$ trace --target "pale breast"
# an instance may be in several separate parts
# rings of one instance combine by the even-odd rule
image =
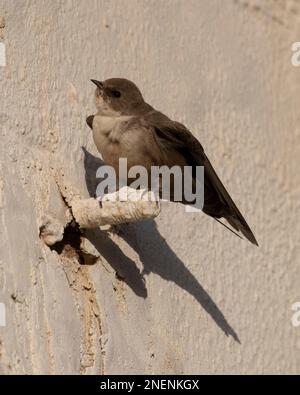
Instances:
[[[160,160],[158,157],[159,153],[155,147],[156,143],[153,138],[152,134],[142,126],[139,127],[138,122],[131,123],[129,122],[132,117],[113,117],[115,118],[100,116],[95,116],[93,123],[93,135],[95,143],[106,164],[113,166],[117,170],[119,162],[119,158],[127,158],[129,168],[136,165],[142,165],[149,169],[151,165],[159,164]]]
[[[103,156],[108,146],[111,146],[112,143],[116,143],[120,140],[121,130],[122,123],[127,122],[130,118],[128,117],[95,115],[93,122],[93,138],[98,150]]]
[[[93,125],[93,130],[95,129],[98,133],[98,131],[102,133],[108,133],[110,132],[117,127],[118,129],[123,124],[129,121],[132,117],[130,116],[117,116],[119,115],[114,116],[100,115],[96,115],[94,116]]]

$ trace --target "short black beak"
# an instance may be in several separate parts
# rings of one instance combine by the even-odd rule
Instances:
[[[103,83],[102,82],[97,80],[91,79],[91,83],[92,81],[99,89],[103,89]]]

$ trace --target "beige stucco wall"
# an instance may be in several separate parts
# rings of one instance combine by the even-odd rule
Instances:
[[[47,1],[43,0],[0,0],[0,16],[5,16],[5,28],[1,29],[6,47],[7,67],[0,67],[1,118],[0,171],[0,302],[6,306],[6,327],[0,327],[0,373],[270,373],[285,372],[300,373],[300,329],[292,325],[292,304],[300,300],[300,227],[299,223],[300,195],[300,114],[299,109],[300,69],[291,65],[291,44],[300,40],[300,5],[297,1],[253,0],[110,0]],[[259,248],[240,240],[211,219],[201,214],[187,214],[181,205],[165,203],[157,220],[121,226],[114,234],[99,230],[87,236],[99,250],[100,258],[92,265],[80,265],[74,248],[61,255],[49,249],[39,238],[39,229],[46,213],[63,221],[66,208],[60,198],[54,178],[59,172],[73,191],[87,197],[85,167],[90,178],[97,153],[84,118],[94,111],[90,78],[104,79],[113,76],[125,77],[135,81],[151,104],[175,119],[185,123],[200,140],[222,179],[254,231],[260,244]],[[90,153],[82,153],[81,145]]]

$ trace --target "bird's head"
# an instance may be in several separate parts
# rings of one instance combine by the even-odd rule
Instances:
[[[126,79],[120,78],[112,78],[104,81],[100,81],[92,79],[91,81],[97,86],[95,93],[95,103],[99,114],[109,116],[130,115],[134,114],[137,108],[144,103],[143,97],[137,86],[132,82]]]

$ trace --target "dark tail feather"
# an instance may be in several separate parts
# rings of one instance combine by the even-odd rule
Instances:
[[[239,234],[234,231],[221,221],[217,218],[215,217],[213,217],[216,221],[222,225],[227,229],[237,236],[238,237],[242,239],[242,238]]]
[[[233,216],[224,218],[228,221],[228,222],[235,230],[240,231],[241,231],[244,236],[252,243],[257,246],[259,246],[257,241],[255,237],[250,228],[242,216],[240,214],[240,218],[233,217]]]
[[[208,196],[212,196],[213,192],[215,194],[214,198],[207,199],[208,201],[208,208],[204,207],[203,211],[212,216],[216,219],[221,217],[225,218],[228,222],[236,231],[240,232],[252,243],[258,246],[258,244],[250,228],[242,215],[222,183],[216,173],[207,157],[206,156],[205,165],[205,185]],[[216,201],[222,205],[222,209],[211,210],[210,205],[214,207]],[[211,205],[211,201],[213,202]]]

